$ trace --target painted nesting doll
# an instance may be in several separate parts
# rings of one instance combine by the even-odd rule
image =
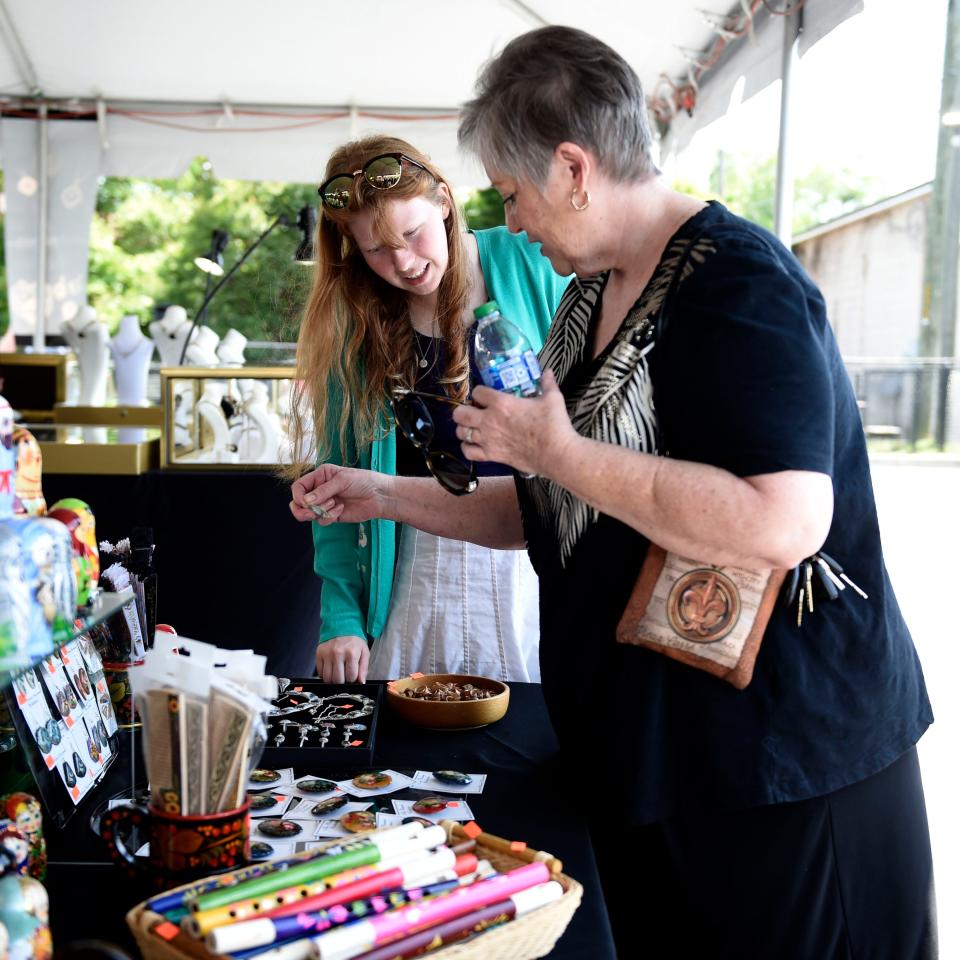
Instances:
[[[94,516],[89,506],[84,502],[75,498],[65,498],[56,502],[46,515],[61,522],[71,531],[77,587],[77,604],[82,607],[86,605],[96,590],[99,579],[100,566]]]

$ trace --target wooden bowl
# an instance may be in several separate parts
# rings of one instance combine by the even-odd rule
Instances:
[[[506,712],[509,704],[509,687],[504,683],[490,678],[466,675],[441,674],[400,679],[388,683],[386,693],[388,702],[393,710],[411,724],[429,729],[470,729],[483,727],[502,718]],[[422,700],[402,695],[405,689],[418,687],[433,682],[452,682],[461,685],[470,683],[477,687],[494,691],[494,697],[478,700],[442,701]]]

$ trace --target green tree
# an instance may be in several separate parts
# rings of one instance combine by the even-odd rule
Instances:
[[[468,226],[472,229],[484,229],[505,224],[503,201],[499,193],[493,187],[481,190],[474,191],[463,204],[464,213]]]
[[[299,208],[317,204],[316,186],[217,179],[210,163],[198,157],[179,179],[149,181],[108,178],[101,182],[92,230],[88,290],[89,301],[108,324],[114,325],[124,313],[134,313],[144,321],[150,320],[155,305],[180,304],[193,316],[203,302],[208,277],[195,266],[193,259],[209,250],[213,229],[225,230],[230,237],[224,256],[227,271],[280,213],[295,221]],[[295,340],[310,271],[292,260],[299,238],[298,231],[277,227],[214,298],[204,320],[221,336],[232,327],[253,340]]]
[[[734,212],[769,229],[773,229],[775,209],[776,157],[761,159],[726,154],[720,155],[710,177],[709,189],[703,190],[689,184],[675,183],[676,188],[706,199],[718,198]],[[876,189],[871,179],[847,168],[832,170],[816,167],[795,180],[793,232],[798,233],[852,211],[876,199]]]

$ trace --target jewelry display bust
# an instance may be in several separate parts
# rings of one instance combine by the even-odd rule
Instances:
[[[138,318],[134,315],[127,315],[121,319],[118,331],[110,341],[109,346],[113,359],[115,384],[118,404],[122,405],[141,406],[147,405],[146,395],[149,366],[155,345],[152,339],[144,336],[141,330]]]
[[[286,446],[282,424],[278,415],[269,409],[268,398],[268,387],[262,381],[250,379],[239,379],[238,386],[243,402],[243,409],[250,422],[247,434],[245,462],[252,462],[270,464],[281,462],[282,451]]]
[[[220,365],[220,361],[217,355],[217,348],[219,341],[218,335],[209,327],[199,327],[187,348],[185,359],[187,365],[206,367],[216,367]]]
[[[222,366],[243,366],[245,362],[244,357],[244,350],[247,343],[247,338],[237,330],[231,328],[221,340],[216,349],[217,356]]]
[[[202,422],[201,427],[206,424],[212,436],[212,445],[208,446],[204,442],[204,447],[197,457],[197,461],[216,463],[238,463],[237,447],[231,440],[229,426],[221,404],[226,389],[222,383],[212,383],[208,382],[196,404],[196,412]]]
[[[180,359],[186,339],[189,334],[191,325],[184,307],[173,305],[166,309],[163,318],[150,324],[149,331],[155,343],[160,356],[162,367],[180,366]]]
[[[101,406],[105,403],[108,367],[108,353],[107,349],[108,333],[105,325],[97,321],[97,315],[92,307],[86,305],[80,308],[75,318],[63,322],[62,335],[77,357],[81,381],[79,404],[86,406]]]

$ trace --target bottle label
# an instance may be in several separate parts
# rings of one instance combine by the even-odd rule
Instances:
[[[500,360],[481,370],[481,375],[486,385],[497,390],[523,395],[531,395],[537,392],[536,383],[540,378],[541,372],[536,355],[531,349],[522,355]]]

